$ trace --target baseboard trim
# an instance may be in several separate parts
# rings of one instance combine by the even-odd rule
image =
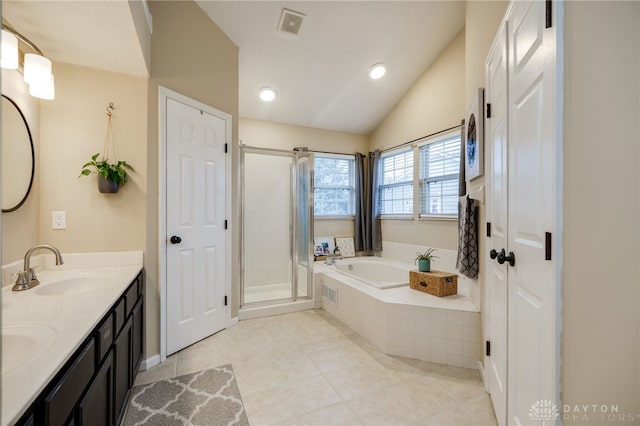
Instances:
[[[155,354],[149,358],[145,359],[141,362],[140,369],[140,371],[145,371],[159,364],[160,362],[160,356],[159,354]]]
[[[232,327],[238,324],[239,323],[239,319],[237,315],[236,317],[234,317],[229,320],[228,327]]]

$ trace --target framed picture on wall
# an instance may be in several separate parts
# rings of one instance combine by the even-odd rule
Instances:
[[[465,152],[465,174],[468,181],[483,175],[484,171],[484,99],[484,89],[480,87],[467,109],[465,121],[466,129]]]

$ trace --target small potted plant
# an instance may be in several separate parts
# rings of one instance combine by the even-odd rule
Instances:
[[[100,193],[117,193],[119,188],[127,183],[128,179],[127,169],[131,171],[135,170],[125,161],[117,161],[117,163],[109,163],[107,159],[98,159],[100,153],[97,153],[92,156],[90,161],[83,165],[80,176],[87,176],[93,173],[98,174],[98,188]],[[91,166],[94,170],[90,170]]]
[[[417,253],[415,260],[418,261],[418,268],[420,272],[430,272],[431,268],[431,260],[437,258],[434,254],[437,249],[435,248],[431,248],[426,251],[422,253],[418,252]]]

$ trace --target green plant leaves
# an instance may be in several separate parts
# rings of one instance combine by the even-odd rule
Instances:
[[[109,164],[107,160],[98,161],[99,153],[97,153],[91,157],[91,160],[83,165],[79,177],[83,176],[87,176],[92,173],[96,173],[100,175],[104,178],[116,183],[120,186],[123,186],[128,180],[128,175],[126,169],[128,169],[133,172],[136,170],[125,161],[119,161],[113,164]],[[91,170],[92,168],[96,170]]]

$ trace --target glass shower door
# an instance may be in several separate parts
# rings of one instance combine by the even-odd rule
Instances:
[[[297,292],[293,294],[295,298],[311,297],[312,293],[313,273],[312,269],[313,255],[312,249],[313,233],[313,209],[313,154],[303,153],[296,153],[296,160],[295,179],[296,183],[294,204],[296,204],[295,226],[296,250],[295,262],[296,260]]]
[[[312,154],[242,147],[242,246],[241,269],[241,306],[259,304],[282,303],[312,296],[312,217]]]
[[[246,150],[243,154],[243,263],[242,267],[243,281],[243,303],[263,302],[290,298],[292,290],[292,262],[291,258],[292,248],[292,218],[291,199],[292,187],[291,176],[293,164],[293,157],[289,155],[276,155]]]

